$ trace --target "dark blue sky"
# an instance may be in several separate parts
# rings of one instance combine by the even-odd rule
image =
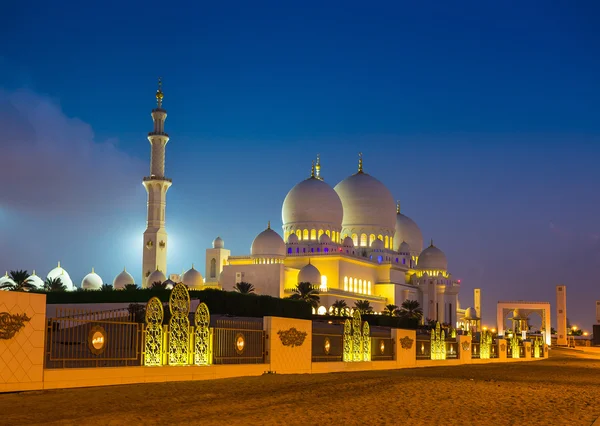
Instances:
[[[211,2],[193,4],[170,2],[104,2],[94,6],[79,2],[10,4],[5,8],[0,57],[0,138],[7,197],[0,197],[0,238],[11,243],[1,245],[0,269],[36,269],[43,275],[60,259],[78,283],[93,265],[107,283],[125,266],[138,277],[141,272],[141,237],[145,224],[145,193],[140,180],[148,171],[149,145],[144,136],[152,127],[150,116],[157,76],[163,76],[168,120],[167,175],[175,181],[168,195],[167,225],[171,240],[170,272],[179,272],[195,261],[203,272],[204,250],[218,233],[235,254],[246,254],[253,238],[270,221],[280,230],[282,200],[293,185],[309,175],[310,161],[320,152],[324,177],[332,186],[355,171],[357,152],[365,153],[365,170],[384,182],[401,202],[403,211],[418,223],[426,240],[432,238],[448,255],[451,272],[463,282],[462,305],[472,305],[472,287],[482,287],[485,321],[492,323],[497,299],[554,300],[554,285],[567,284],[570,319],[589,329],[594,319],[594,300],[600,299],[599,159],[600,155],[600,6],[595,2],[537,2],[496,4],[489,2],[434,3],[394,2],[303,2],[294,7],[287,2]]]

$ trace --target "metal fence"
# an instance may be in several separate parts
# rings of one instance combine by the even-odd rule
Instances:
[[[452,338],[450,339],[446,339],[446,359],[458,359],[459,357],[459,345],[456,339]]]
[[[259,364],[264,362],[265,352],[264,332],[262,319],[241,319],[216,319],[213,329],[213,364]]]
[[[424,338],[418,339],[422,336],[417,335],[416,346],[416,359],[418,360],[431,359],[431,343],[430,339],[425,340]]]
[[[330,324],[326,322],[313,321],[312,328],[312,362],[330,362],[343,361],[343,324],[339,323],[334,323]]]
[[[48,319],[48,331],[46,337],[46,345],[45,368],[67,368],[108,367],[134,365],[140,365],[141,355],[142,324],[135,321],[135,314],[131,313],[126,309],[93,312],[84,310],[64,309],[58,308],[55,317]]]

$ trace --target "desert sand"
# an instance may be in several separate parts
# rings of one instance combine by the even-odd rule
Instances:
[[[131,385],[78,389],[17,393],[0,395],[0,423],[8,425],[33,424],[85,425],[90,424],[283,424],[288,425],[399,424],[422,425],[591,425],[600,415],[600,357],[567,350],[552,350],[550,359],[544,361],[469,366],[420,368],[388,371],[305,375],[267,375],[260,377],[217,380],[213,381]]]

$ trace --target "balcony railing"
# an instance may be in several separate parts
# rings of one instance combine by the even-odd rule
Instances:
[[[143,178],[143,181],[155,181],[153,180],[159,181],[163,181],[172,182],[172,179],[164,177],[154,176],[148,176]]]

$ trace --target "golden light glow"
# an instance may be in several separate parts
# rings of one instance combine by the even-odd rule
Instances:
[[[380,352],[382,356],[385,352],[385,342],[386,341],[382,340],[380,342]]]
[[[235,347],[236,351],[238,354],[242,354],[245,348],[245,339],[243,334],[242,333],[238,333],[236,337],[235,343]]]
[[[327,337],[326,336],[324,343],[324,351],[326,355],[328,355],[330,351],[331,346],[330,339]]]

